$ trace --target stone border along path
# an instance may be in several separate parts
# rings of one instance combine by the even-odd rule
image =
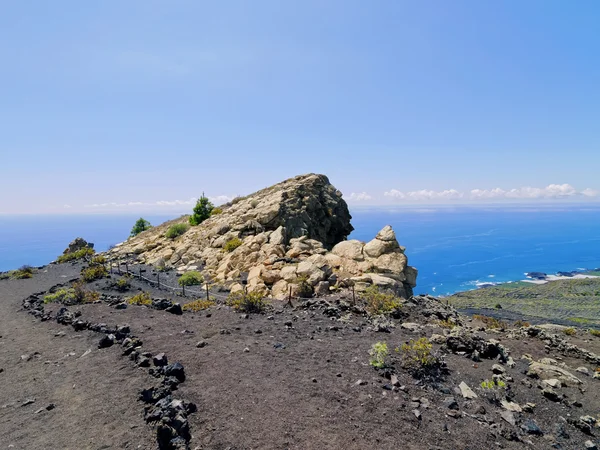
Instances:
[[[144,408],[144,417],[147,423],[156,425],[156,439],[159,450],[189,450],[189,444],[191,437],[188,415],[196,412],[197,408],[194,403],[174,398],[172,393],[186,378],[183,365],[178,362],[170,364],[164,352],[153,356],[150,352],[142,352],[142,341],[131,333],[130,327],[126,325],[111,328],[102,323],[93,324],[82,320],[78,314],[73,314],[64,306],[59,309],[54,318],[61,325],[71,325],[76,332],[88,330],[104,334],[97,344],[99,349],[108,348],[119,343],[123,349],[122,356],[127,356],[140,367],[149,367],[148,372],[160,381],[157,385],[140,391],[139,399],[146,404]],[[47,291],[35,293],[23,300],[22,305],[29,313],[43,321],[52,320],[51,315],[45,312],[42,296],[51,290],[64,285],[60,284],[54,286]]]

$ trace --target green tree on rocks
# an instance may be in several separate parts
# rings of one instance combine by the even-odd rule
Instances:
[[[197,200],[196,205],[193,210],[193,214],[189,217],[189,223],[193,226],[197,226],[210,217],[211,213],[214,208],[214,206],[204,194]]]
[[[136,236],[142,232],[152,228],[152,226],[149,221],[148,221],[143,218],[139,218],[135,223],[131,231],[130,236],[132,237]]]

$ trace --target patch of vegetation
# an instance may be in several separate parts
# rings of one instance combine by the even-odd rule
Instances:
[[[245,292],[236,292],[229,295],[227,299],[227,305],[231,306],[237,311],[249,313],[261,313],[267,308],[267,304],[261,292],[256,292],[249,293]]]
[[[236,196],[236,197],[232,199],[229,203],[232,205],[234,205],[238,203],[244,199],[245,197],[240,196]]]
[[[123,292],[127,291],[131,288],[131,284],[129,279],[127,278],[122,278],[113,283],[113,288],[119,292]]]
[[[100,296],[99,292],[87,290],[83,282],[75,282],[71,288],[62,288],[53,293],[49,294],[44,297],[44,303],[52,303],[56,302],[69,305],[84,303],[92,303],[99,300]]]
[[[515,320],[514,326],[518,328],[525,327],[529,327],[531,326],[529,322],[521,320],[517,320],[516,322]]]
[[[432,345],[430,341],[427,338],[423,337],[417,340],[411,340],[407,343],[402,344],[401,347],[395,350],[402,355],[402,363],[404,367],[414,372],[418,372],[429,369],[438,364],[437,358],[431,353]]]
[[[600,339],[600,330],[590,329],[589,332],[592,336],[599,337]]]
[[[252,208],[256,208],[257,207],[259,203],[258,200],[252,200],[250,204],[250,205]]]
[[[170,226],[167,230],[165,234],[165,237],[170,239],[174,239],[182,235],[189,230],[189,225],[184,223],[178,223],[180,224],[175,224]]]
[[[130,237],[134,237],[143,232],[151,228],[152,228],[152,226],[149,221],[148,221],[143,218],[139,218],[135,223],[130,233]]]
[[[366,309],[369,314],[376,315],[391,313],[396,312],[401,308],[402,304],[401,300],[393,293],[381,291],[377,285],[370,285],[365,291],[360,294],[361,299],[366,302]]]
[[[448,319],[446,320],[440,320],[438,321],[438,325],[442,328],[449,329],[454,329],[452,328],[456,327],[456,323]]]
[[[24,265],[18,269],[6,273],[4,278],[19,279],[28,279],[33,277],[34,269],[34,268],[28,265]]]
[[[108,275],[106,267],[102,265],[94,265],[83,269],[81,273],[82,280],[89,283],[90,282],[103,278]]]
[[[487,328],[496,329],[504,329],[508,328],[507,322],[491,317],[483,315],[474,314],[472,319],[478,320],[484,323]]]
[[[101,255],[95,255],[91,260],[90,264],[95,265],[101,265],[106,264],[106,260],[105,256]]]
[[[88,247],[86,247],[81,249],[74,252],[61,255],[57,258],[57,262],[60,264],[77,260],[87,258],[95,254],[95,250]]]
[[[227,241],[225,245],[224,246],[224,250],[229,253],[234,251],[236,249],[242,245],[242,240],[236,237]]]
[[[127,300],[127,303],[131,305],[147,306],[151,306],[152,304],[152,300],[150,294],[147,292],[142,292],[138,294],[131,297]]]
[[[585,279],[570,279],[553,281],[540,285],[524,282],[508,283],[476,290],[458,293],[447,298],[453,306],[459,309],[472,308],[476,309],[493,308],[496,304],[501,303],[503,310],[548,320],[572,320],[577,323],[600,325],[600,278],[589,278]]]
[[[313,293],[313,288],[308,281],[309,276],[304,275],[297,277],[296,282],[298,286],[297,295],[301,298],[308,298],[312,297]]]
[[[183,305],[182,309],[185,311],[198,312],[209,308],[210,307],[215,305],[216,303],[212,301],[204,299],[200,299],[193,301]]]
[[[563,329],[563,333],[568,336],[575,336],[577,333],[576,329],[572,327],[567,328]]]
[[[209,200],[203,193],[197,201],[195,206],[193,209],[193,214],[189,217],[189,221],[190,225],[195,226],[199,225],[210,217],[214,206]]]
[[[491,380],[487,380],[486,378],[481,384],[482,389],[487,389],[506,388],[506,384],[504,381],[497,379]]]
[[[211,217],[217,215],[222,214],[223,210],[222,208],[218,207],[214,207],[211,212],[210,215]]]
[[[377,369],[384,368],[386,364],[385,360],[389,353],[387,344],[383,342],[376,342],[372,347],[369,352],[370,357],[369,364],[373,367]]]
[[[178,284],[181,286],[188,286],[199,285],[204,282],[204,277],[200,272],[196,271],[190,271],[183,274],[178,280]]]

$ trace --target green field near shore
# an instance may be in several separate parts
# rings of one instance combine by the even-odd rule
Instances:
[[[536,284],[524,282],[510,283],[455,294],[446,298],[455,308],[494,308],[499,305],[506,311],[552,320],[553,319],[569,320],[575,324],[584,325],[589,324],[600,325],[600,278],[589,278],[587,279],[572,279],[552,281],[545,284]]]

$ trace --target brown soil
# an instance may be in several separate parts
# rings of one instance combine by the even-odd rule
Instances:
[[[136,305],[120,311],[103,303],[70,307],[71,312],[80,311],[84,320],[115,325],[129,324],[133,333],[143,340],[145,351],[166,352],[170,362],[179,361],[184,365],[188,379],[180,385],[176,396],[196,403],[199,411],[189,416],[192,434],[191,449],[429,449],[548,448],[579,449],[587,439],[598,443],[599,428],[592,437],[565,423],[570,438],[557,436],[556,427],[563,419],[600,414],[600,381],[575,372],[580,365],[593,371],[596,366],[546,349],[538,338],[508,340],[503,333],[479,332],[482,337],[501,340],[517,363],[514,368],[503,366],[515,382],[509,383],[515,403],[536,403],[534,413],[516,413],[517,425],[511,426],[500,417],[503,408],[489,402],[479,386],[482,380],[491,379],[494,360],[473,361],[461,355],[444,355],[450,373],[439,383],[422,383],[398,366],[398,379],[405,389],[391,388],[390,381],[369,365],[368,351],[376,341],[384,341],[392,349],[411,339],[443,332],[432,323],[415,334],[398,326],[403,322],[428,322],[414,307],[389,333],[375,332],[363,316],[351,315],[344,322],[327,317],[318,309],[288,308],[277,302],[269,313],[245,315],[224,306],[216,306],[202,312],[177,315]],[[153,430],[143,421],[143,404],[137,400],[138,391],[153,384],[145,369],[139,368],[122,356],[118,346],[97,350],[99,334],[75,331],[52,321],[41,323],[19,309],[22,298],[78,275],[80,266],[47,266],[48,273],[37,273],[32,280],[0,281],[0,361],[2,386],[0,434],[4,443],[27,449],[99,448],[156,448]],[[541,395],[537,380],[526,378],[527,364],[519,358],[526,352],[536,358],[551,357],[564,362],[584,381],[583,389],[562,387],[559,392],[568,396],[566,402],[552,402]],[[581,335],[569,339],[571,343],[600,354],[600,339]],[[465,400],[455,390],[463,380],[480,395],[476,400]],[[527,434],[520,426],[533,418],[545,435]],[[443,401],[453,395],[459,404],[459,417],[452,417]],[[150,292],[155,297],[168,297],[164,291],[156,291],[133,280],[133,285]],[[54,410],[34,413],[51,402],[57,406]],[[41,353],[29,361],[21,361],[21,354]],[[32,405],[19,406],[28,397],[37,399]],[[46,311],[56,311],[60,305],[48,305]],[[531,388],[522,383],[524,378],[534,383]],[[434,350],[442,354],[445,350],[434,344]],[[205,347],[197,348],[197,342],[206,341]],[[54,337],[61,330],[66,336]],[[93,352],[80,357],[89,348]]]

